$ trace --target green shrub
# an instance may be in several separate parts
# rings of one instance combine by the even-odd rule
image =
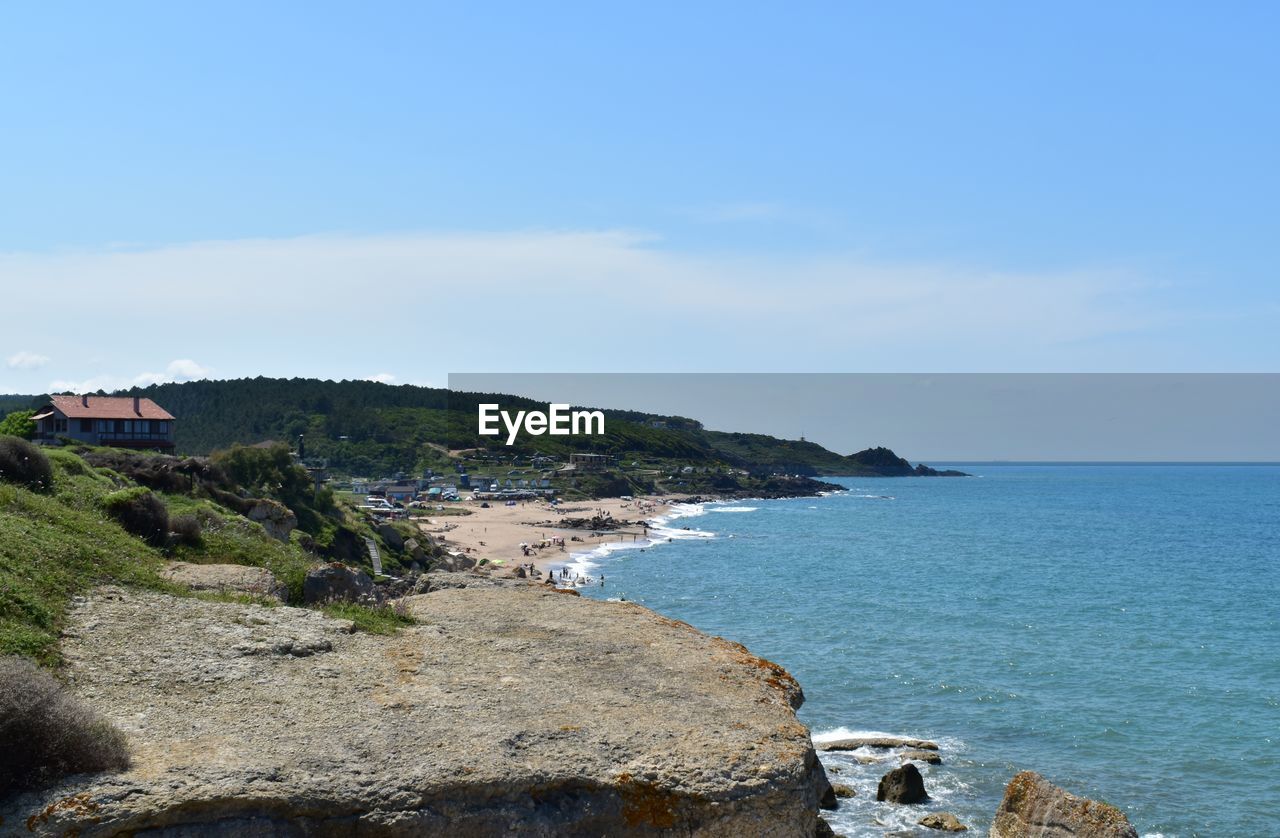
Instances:
[[[0,435],[10,435],[29,440],[34,437],[37,427],[35,422],[32,418],[36,412],[32,410],[10,412],[0,422]]]
[[[66,774],[126,769],[130,764],[126,738],[106,720],[68,693],[57,679],[28,660],[16,657],[0,657],[0,743],[6,743],[0,750],[0,800],[12,792],[46,786]]]
[[[103,499],[103,505],[108,514],[119,522],[125,530],[142,538],[152,545],[161,546],[167,542],[170,527],[167,507],[161,499],[145,488],[137,487],[111,493]]]
[[[38,447],[27,441],[13,436],[0,436],[0,480],[23,486],[34,491],[46,492],[53,486],[53,476],[52,469],[48,460]]]
[[[170,531],[175,537],[175,541],[180,544],[197,548],[202,542],[202,526],[196,515],[190,514],[183,514],[171,518],[169,527]]]
[[[357,629],[373,634],[384,635],[394,634],[406,627],[414,625],[418,622],[400,601],[395,605],[380,604],[376,605],[368,605],[346,602],[334,602],[321,606],[326,615],[334,618],[351,620]]]

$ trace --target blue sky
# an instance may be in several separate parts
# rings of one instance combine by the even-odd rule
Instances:
[[[1276,4],[687,4],[218,4],[201,9],[164,4],[10,6],[0,19],[0,81],[6,128],[0,135],[0,290],[13,312],[0,336],[0,393],[198,376],[314,375],[442,384],[450,370],[1172,371],[1270,371],[1280,365],[1275,242],[1280,241],[1280,56],[1274,48],[1280,17]]]

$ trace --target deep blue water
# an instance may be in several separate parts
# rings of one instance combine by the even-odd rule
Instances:
[[[788,668],[801,682],[808,700],[799,715],[818,737],[843,729],[907,734],[940,740],[945,764],[923,770],[933,802],[923,809],[874,803],[875,782],[893,763],[861,766],[848,757],[824,758],[834,780],[854,786],[858,795],[830,819],[846,835],[873,835],[911,825],[926,811],[950,810],[984,833],[1009,778],[1026,767],[1077,793],[1121,806],[1144,835],[1275,835],[1280,798],[1280,466],[1092,465],[952,465],[979,475],[971,479],[841,479],[850,491],[821,498],[713,504],[668,524],[716,533],[595,559],[609,586],[588,594],[625,597],[739,642]]]

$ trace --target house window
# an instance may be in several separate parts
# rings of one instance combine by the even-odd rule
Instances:
[[[81,433],[91,433],[93,422],[89,419],[79,419],[79,429]]]
[[[64,418],[55,418],[54,427],[55,433],[66,433],[68,429],[68,420]]]

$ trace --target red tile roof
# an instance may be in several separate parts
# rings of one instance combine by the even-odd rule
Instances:
[[[70,418],[99,419],[136,419],[171,420],[175,418],[148,398],[138,398],[138,408],[135,412],[135,401],[132,397],[76,396],[51,396],[53,406]]]

